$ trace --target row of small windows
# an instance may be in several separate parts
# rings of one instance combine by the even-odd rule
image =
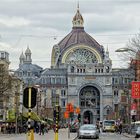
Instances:
[[[28,77],[35,76],[39,76],[39,73],[37,72],[32,73],[31,71],[27,71],[29,72],[25,71],[23,72],[19,72],[16,74],[20,77],[25,76],[30,76]]]
[[[77,73],[85,73],[85,68],[78,68],[77,71]],[[75,69],[74,71],[74,66],[72,66],[71,69],[71,73],[74,73]]]
[[[67,90],[63,89],[61,91],[61,97],[65,97],[66,95],[66,91]],[[52,95],[52,96],[56,94],[57,92],[57,90],[56,89],[52,89],[51,93]]]
[[[87,100],[81,100],[80,104],[82,108],[83,107],[87,107],[95,105],[93,106],[97,107],[95,106],[100,106],[100,102],[98,101],[91,102],[91,103]]]
[[[46,78],[42,78],[41,80],[42,84],[66,84],[66,78],[52,77],[48,77]]]
[[[61,99],[61,107],[65,107],[66,105],[66,99]],[[67,90],[63,89],[61,91],[61,97],[66,97],[66,91]],[[56,89],[52,89],[51,93],[52,91],[51,95],[52,93],[52,96],[55,96],[57,91]]]
[[[113,84],[128,84],[133,80],[129,78],[117,77],[119,78],[113,78],[112,81]]]
[[[103,73],[103,69],[95,69],[95,73]]]
[[[95,73],[103,73],[104,71],[104,69],[102,68],[96,68],[95,71]],[[85,73],[86,72],[85,68],[78,68],[77,71],[77,73]],[[74,67],[72,65],[71,69],[71,73],[74,73]],[[110,72],[108,71],[106,70],[106,72]]]
[[[85,73],[85,69],[77,69],[77,73]]]

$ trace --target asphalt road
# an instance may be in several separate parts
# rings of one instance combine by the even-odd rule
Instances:
[[[136,140],[134,137],[135,136],[130,136],[125,134],[125,135],[123,134],[119,135],[121,134],[111,133],[104,133],[100,134],[100,135],[98,140]],[[75,140],[94,140],[92,139],[80,139],[76,138]],[[140,140],[140,139],[136,139],[139,140]]]

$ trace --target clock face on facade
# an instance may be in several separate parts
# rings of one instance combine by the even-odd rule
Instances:
[[[93,63],[97,62],[97,59],[93,52],[90,51],[86,49],[82,48],[83,49],[77,48],[79,49],[76,49],[69,53],[69,54],[66,59],[66,61],[67,63],[73,61],[77,63],[82,63],[86,64],[89,63]]]

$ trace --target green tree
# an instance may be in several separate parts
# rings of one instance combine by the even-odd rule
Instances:
[[[7,70],[5,65],[4,64],[0,64],[0,108],[3,108],[4,107],[4,103],[6,103],[9,97],[9,92],[8,91],[11,87],[11,78],[9,74],[9,71]]]

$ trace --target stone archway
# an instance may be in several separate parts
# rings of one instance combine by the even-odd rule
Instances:
[[[95,86],[89,85],[84,87],[80,90],[79,97],[79,104],[80,108],[83,113],[83,122],[84,124],[84,120],[86,117],[90,119],[91,120],[87,120],[91,123],[97,123],[95,122],[100,120],[100,92]],[[94,115],[93,113],[94,111]]]

